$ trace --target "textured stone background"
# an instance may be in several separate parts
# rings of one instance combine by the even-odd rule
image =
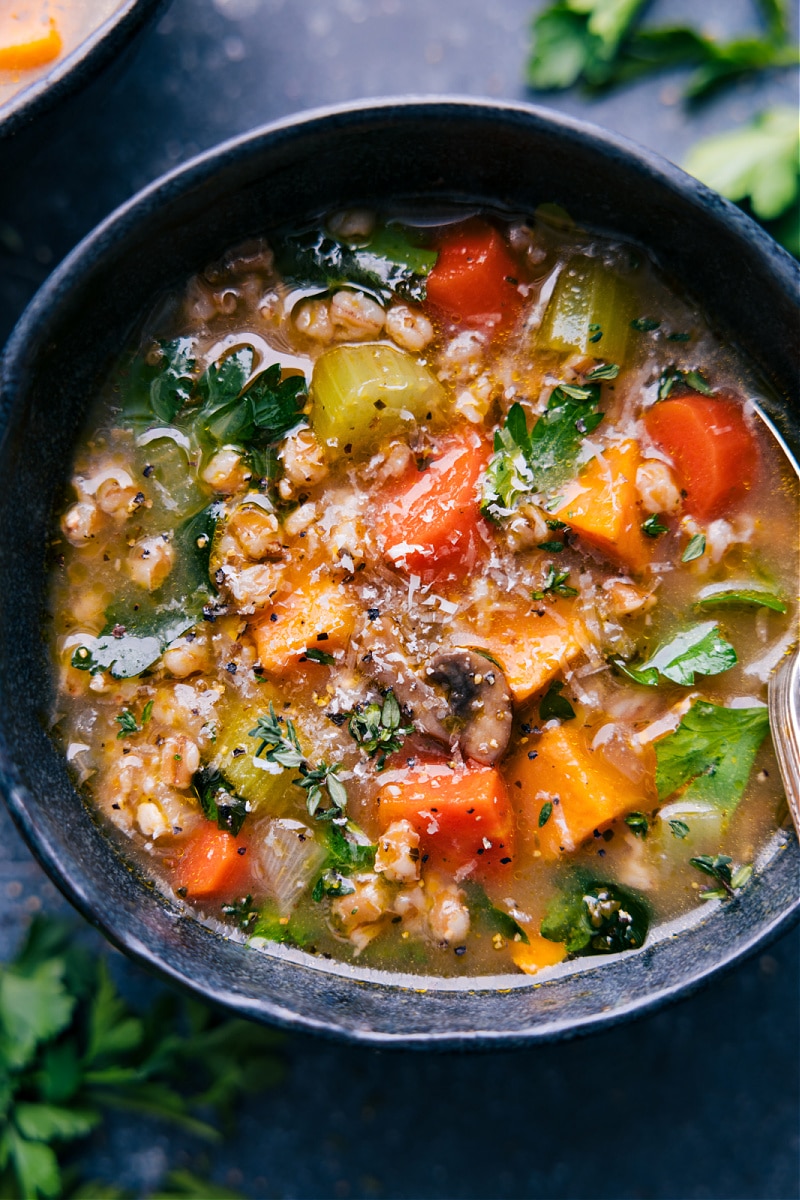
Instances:
[[[800,1100],[797,1004],[800,937],[796,931],[690,1000],[629,1026],[582,1042],[516,1052],[437,1056],[347,1048],[298,1035],[286,1037],[286,1087],[247,1101],[236,1135],[215,1151],[144,1119],[115,1119],[90,1147],[91,1171],[141,1194],[156,1184],[166,1166],[189,1165],[254,1197],[546,1197],[554,1200],[721,1197],[774,1200],[797,1197]],[[9,155],[0,149],[0,343],[50,269],[100,218],[161,172],[224,138],[268,120],[319,104],[397,93],[458,93],[530,100],[522,81],[529,19],[537,0],[175,0],[118,64],[64,109],[58,126],[26,132]],[[678,99],[681,73],[672,73],[590,103],[578,94],[545,98],[557,108],[613,128],[679,162],[693,138],[731,125],[772,102],[797,103],[797,79],[785,73],[738,86],[688,118]],[[0,957],[9,956],[32,912],[66,907],[26,850],[4,810],[0,814]],[[751,0],[703,0],[703,19],[714,29],[741,31],[756,18]],[[148,977],[114,953],[114,974],[144,1004],[154,985]],[[664,22],[695,15],[699,6],[684,0],[656,0],[651,15]]]

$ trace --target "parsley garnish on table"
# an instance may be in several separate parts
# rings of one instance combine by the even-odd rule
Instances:
[[[690,66],[695,68],[683,93],[691,102],[705,97],[724,84],[761,70],[791,66],[798,62],[798,53],[788,30],[788,4],[783,0],[761,0],[762,30],[723,42],[690,25],[651,26],[643,24],[648,0],[556,0],[537,13],[532,22],[533,43],[527,69],[527,83],[536,90],[566,89],[581,81],[590,91],[619,85],[674,66]]]
[[[101,1125],[109,1108],[117,1108],[177,1124],[187,1132],[213,1142],[220,1141],[219,1124],[232,1116],[233,1106],[243,1093],[277,1083],[282,1067],[274,1052],[281,1036],[242,1020],[223,1019],[202,1004],[162,989],[142,1016],[117,993],[105,957],[83,947],[74,928],[53,918],[36,917],[14,961],[0,968],[0,1196],[53,1200],[64,1195],[64,1155]],[[184,1189],[202,1182],[185,1172],[184,1180],[172,1179],[176,1194],[213,1194]],[[89,1183],[87,1195],[123,1194]]]

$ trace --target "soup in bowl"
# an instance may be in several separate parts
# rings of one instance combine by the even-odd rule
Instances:
[[[116,939],[179,978],[246,1011],[389,1041],[548,1036],[647,1005],[696,981],[713,964],[694,957],[711,936],[715,966],[780,924],[795,903],[785,871],[793,854],[764,705],[768,675],[795,637],[797,478],[771,424],[782,363],[741,352],[730,332],[730,296],[690,295],[679,268],[688,246],[644,245],[638,222],[598,186],[593,205],[557,170],[570,140],[597,175],[613,176],[682,216],[742,243],[760,271],[777,255],[776,305],[792,265],[759,233],[677,172],[657,177],[626,149],[534,111],[467,104],[406,104],[313,118],[230,145],[144,195],[77,254],[48,303],[64,329],[46,345],[70,346],[55,411],[44,407],[59,446],[61,502],[45,487],[39,527],[49,533],[50,572],[36,574],[36,604],[46,606],[51,704],[38,769],[56,777],[72,832],[30,818],[20,790],[11,801],[52,870]],[[500,147],[516,167],[547,151],[548,184],[525,177],[485,190]],[[455,152],[447,186],[425,187],[424,161],[446,130]],[[109,306],[107,332],[84,361],[89,329],[82,302]],[[11,388],[30,345],[23,326],[8,356]],[[146,226],[158,269],[136,258]],[[466,165],[457,155],[466,138],[483,150]],[[422,157],[412,181],[406,169],[411,142]]]

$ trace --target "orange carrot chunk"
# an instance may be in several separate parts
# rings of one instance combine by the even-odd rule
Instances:
[[[636,573],[644,571],[649,564],[652,552],[652,542],[642,533],[641,524],[645,516],[640,503],[636,486],[636,473],[640,460],[639,448],[634,441],[610,448],[589,462],[567,494],[567,501],[556,511],[557,518],[569,525],[582,541],[601,552],[605,557]]]
[[[514,850],[514,831],[513,814],[504,780],[496,768],[471,765],[455,770],[441,763],[429,763],[407,771],[383,785],[378,797],[378,812],[382,829],[397,820],[407,819],[420,834],[422,854],[435,863],[453,872],[474,862],[475,874],[482,874],[495,868],[506,869],[512,862]]]
[[[355,619],[355,607],[339,583],[326,580],[315,583],[308,582],[267,609],[252,630],[260,664],[266,672],[280,674],[296,665],[308,649],[319,650],[329,653],[345,648],[352,633]]]
[[[658,403],[645,415],[645,426],[654,443],[672,459],[688,512],[702,521],[718,517],[738,504],[753,485],[758,470],[758,453],[755,439],[746,422],[741,408],[730,394],[711,397],[691,393]]]
[[[475,568],[489,534],[480,513],[478,487],[489,456],[489,446],[474,430],[463,430],[441,439],[434,455],[421,470],[413,463],[392,493],[387,493],[377,515],[377,531],[384,555],[391,564],[409,574],[417,574],[425,582],[459,580]]]
[[[456,227],[445,235],[440,245],[438,258],[427,279],[427,298],[430,304],[439,309],[449,318],[472,325],[505,327],[514,322],[524,301],[519,291],[520,268],[498,231],[485,221],[472,219]]]
[[[48,32],[42,36],[9,45],[0,45],[0,70],[21,71],[34,69],[54,60],[62,51],[62,39],[51,17]]]
[[[640,780],[633,780],[611,765],[600,750],[591,750],[589,732],[572,726],[560,726],[547,730],[533,742],[527,743],[507,768],[507,778],[530,814],[542,856],[551,862],[576,849],[599,828],[630,811],[651,807],[655,802],[653,782],[655,764],[647,757],[643,759],[644,774]],[[551,805],[551,812],[543,824],[538,825],[545,804]]]
[[[232,895],[247,891],[246,883],[249,875],[248,844],[245,839],[233,836],[209,822],[205,824],[187,840],[185,851],[177,866],[175,886],[189,898],[200,899]]]

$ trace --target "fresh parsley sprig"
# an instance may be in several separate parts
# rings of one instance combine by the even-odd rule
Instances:
[[[402,748],[405,738],[414,732],[414,723],[403,721],[402,710],[391,688],[385,695],[381,703],[373,702],[356,706],[349,714],[348,731],[369,758],[376,758],[376,771],[382,771],[389,756]]]
[[[341,769],[341,764],[329,765],[323,762],[312,768],[302,749],[294,722],[290,719],[277,716],[271,701],[268,714],[258,717],[255,728],[249,731],[249,736],[260,739],[254,757],[264,757],[265,761],[287,768],[296,768],[300,774],[292,782],[306,791],[306,804],[309,815],[322,819],[332,819],[344,812],[347,804],[347,793],[344,785],[336,776]],[[330,804],[329,808],[319,809],[326,791]]]
[[[483,514],[498,523],[524,500],[558,487],[574,474],[577,457],[583,438],[597,428],[604,416],[597,408],[600,396],[600,385],[596,382],[583,387],[561,384],[553,390],[546,408],[529,433],[524,408],[516,401],[509,410],[504,425],[494,433],[494,450],[484,478],[482,504]]]
[[[797,49],[789,36],[786,0],[761,0],[766,32],[721,41],[691,26],[640,27],[647,0],[556,0],[537,14],[533,22],[533,46],[527,68],[528,85],[539,90],[564,89],[582,81],[589,90],[596,91],[621,84],[664,69],[683,66],[695,67],[683,94],[688,101],[701,100],[720,87],[753,72],[797,63]]]
[[[239,1020],[223,1019],[202,1004],[163,990],[142,1016],[118,994],[103,956],[87,949],[69,924],[38,915],[30,926],[25,942],[11,963],[0,968],[0,1196],[52,1200],[64,1194],[64,1156],[101,1124],[110,1108],[133,1111],[176,1124],[191,1134],[216,1142],[221,1138],[218,1128],[242,1093],[278,1081],[280,1065],[273,1052],[281,1036]]]

